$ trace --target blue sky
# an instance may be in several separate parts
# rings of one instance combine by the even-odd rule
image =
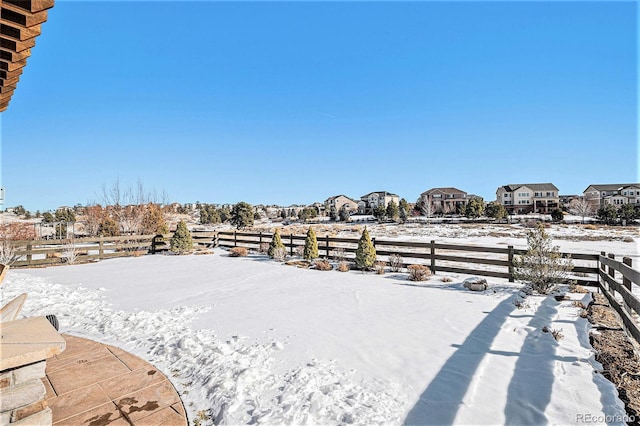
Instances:
[[[631,2],[89,2],[58,0],[43,28],[7,111],[2,114],[2,185],[6,190],[5,207],[21,204],[34,211],[98,200],[102,186],[118,181],[125,186],[139,181],[179,202],[307,204],[340,193],[355,197],[380,189],[396,193],[412,202],[429,187],[452,186],[493,200],[497,186],[510,183],[553,182],[563,194],[581,193],[590,183],[638,182],[637,113],[637,3]]]

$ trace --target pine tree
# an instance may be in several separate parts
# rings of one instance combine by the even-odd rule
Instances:
[[[399,217],[402,222],[405,222],[407,218],[409,211],[409,207],[408,203],[406,199],[402,198],[399,203]]]
[[[536,228],[527,233],[527,237],[528,249],[526,253],[514,259],[514,272],[515,278],[531,285],[534,290],[542,294],[547,294],[553,287],[557,283],[561,283],[566,279],[569,272],[574,268],[570,258],[563,258],[560,252],[558,246],[553,246],[551,238],[545,231],[543,224],[538,224]]]
[[[268,253],[268,255],[272,258],[273,258],[277,249],[284,249],[285,247],[283,243],[282,242],[279,230],[280,229],[276,229],[273,236],[269,246]]]
[[[480,197],[474,196],[468,201],[465,211],[465,216],[469,218],[478,218],[484,214],[485,207],[484,200]]]
[[[176,230],[170,241],[170,250],[179,254],[181,254],[190,251],[193,247],[193,243],[191,234],[187,227],[186,223],[184,221],[180,221],[177,226]]]
[[[106,237],[117,236],[119,235],[119,226],[117,222],[113,219],[107,216],[105,216],[100,222],[98,226],[98,232],[97,230],[98,235]]]
[[[254,222],[254,211],[253,207],[249,204],[245,202],[239,202],[233,206],[231,213],[231,223],[239,229],[241,229],[248,226],[252,226]]]
[[[358,247],[356,251],[356,257],[355,262],[357,267],[361,269],[370,269],[374,265],[376,258],[376,251],[374,247],[368,232],[366,226],[358,243]]]
[[[307,260],[311,260],[315,259],[319,257],[318,250],[318,246],[317,239],[315,233],[310,226],[306,237],[304,249],[303,258]]]
[[[145,210],[142,220],[141,227],[141,232],[144,234],[159,234],[168,233],[168,227],[163,215],[162,211],[158,205],[150,203]]]
[[[398,219],[399,215],[399,208],[397,204],[392,200],[391,200],[387,206],[386,211],[386,215],[389,219],[394,220],[394,221]]]

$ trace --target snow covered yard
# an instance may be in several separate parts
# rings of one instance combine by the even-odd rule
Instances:
[[[182,396],[191,420],[202,409],[211,416],[209,422],[233,424],[259,423],[278,424],[497,424],[575,423],[586,415],[621,424],[625,413],[614,386],[600,375],[588,339],[589,325],[569,299],[559,302],[551,297],[529,296],[524,299],[519,286],[491,278],[488,291],[472,293],[462,287],[463,275],[447,274],[454,281],[442,283],[440,273],[424,283],[413,283],[400,273],[323,272],[284,266],[261,256],[231,258],[218,248],[214,255],[166,256],[161,255],[116,259],[90,264],[27,270],[10,270],[2,289],[2,304],[23,291],[30,294],[23,313],[28,316],[57,313],[62,331],[119,346],[153,363],[170,377]],[[545,326],[563,335],[558,341],[542,330]],[[589,295],[569,294],[570,298],[588,303]]]

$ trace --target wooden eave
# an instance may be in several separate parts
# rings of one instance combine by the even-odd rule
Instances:
[[[0,112],[5,111],[16,88],[23,69],[27,63],[27,59],[31,54],[31,50],[35,45],[36,37],[41,34],[42,24],[48,19],[47,10],[54,6],[54,0],[0,0]]]

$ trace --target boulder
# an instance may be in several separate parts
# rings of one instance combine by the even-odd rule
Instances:
[[[481,278],[477,277],[470,277],[472,278],[468,278],[463,281],[463,287],[464,287],[472,291],[483,291],[487,289],[488,285],[486,279]]]

